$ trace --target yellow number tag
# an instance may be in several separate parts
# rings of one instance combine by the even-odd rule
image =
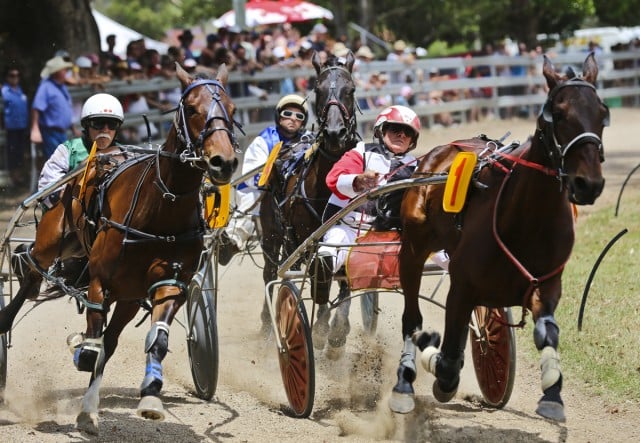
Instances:
[[[443,208],[445,212],[457,213],[461,211],[465,203],[468,189],[475,166],[477,162],[477,155],[473,152],[460,152],[455,157],[450,169],[445,188],[443,199]]]
[[[206,221],[209,227],[213,229],[226,226],[228,221],[230,210],[230,184],[229,184],[219,186],[213,191],[206,195],[204,208]],[[209,179],[205,178],[205,183],[210,183]]]
[[[266,185],[269,181],[269,180],[275,161],[277,158],[283,143],[280,141],[275,145],[270,153],[266,162],[263,168],[260,178],[258,182],[258,187],[262,187]]]

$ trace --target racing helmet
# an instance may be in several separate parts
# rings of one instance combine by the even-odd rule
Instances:
[[[275,121],[278,125],[281,111],[288,105],[293,105],[297,107],[302,111],[305,117],[302,124],[303,129],[305,127],[308,120],[308,109],[306,101],[306,98],[300,96],[295,94],[290,94],[281,98],[277,104],[275,110]]]
[[[88,120],[95,118],[111,118],[117,120],[121,123],[124,121],[124,115],[123,108],[119,100],[115,97],[109,94],[103,93],[98,93],[87,99],[84,104],[81,111],[81,123],[84,128]]]
[[[417,140],[420,134],[421,126],[420,120],[416,113],[407,107],[399,105],[394,105],[386,108],[377,116],[373,128],[375,137],[382,139],[384,126],[389,123],[404,125],[410,128],[414,133],[409,150],[414,149],[416,146]]]

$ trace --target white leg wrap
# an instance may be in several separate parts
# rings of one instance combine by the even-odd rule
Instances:
[[[555,384],[560,379],[561,373],[559,355],[555,349],[551,346],[547,346],[542,349],[540,362],[541,374],[541,385],[543,391]]]
[[[421,361],[423,368],[429,372],[434,375],[436,374],[436,369],[437,357],[440,351],[436,347],[432,346],[428,346],[421,354]]]

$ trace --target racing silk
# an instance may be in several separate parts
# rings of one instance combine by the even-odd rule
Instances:
[[[58,146],[52,155],[44,165],[39,178],[38,187],[38,191],[57,181],[70,171],[74,169],[83,161],[88,157],[88,149],[84,144],[83,138],[79,137],[66,141]]]
[[[273,125],[266,128],[255,138],[247,148],[244,154],[242,169],[242,174],[245,174],[256,168],[265,164],[268,158],[269,154],[277,143],[282,141],[284,145],[294,141],[300,138],[290,139],[286,138],[278,131],[277,126]],[[250,188],[257,189],[261,174],[258,173],[239,186],[238,189]]]
[[[360,194],[354,190],[353,183],[356,176],[368,170],[380,173],[379,186],[389,182],[410,177],[416,166],[416,158],[410,154],[394,155],[383,146],[378,144],[359,142],[356,147],[343,155],[341,159],[336,162],[327,176],[326,181],[328,188],[332,191],[325,216],[325,220],[340,209],[346,206],[352,198]],[[376,220],[376,216],[398,216],[400,207],[398,202],[385,210],[386,214],[381,214],[378,209],[380,202],[364,206],[346,215],[341,221],[356,228],[362,224],[371,224]],[[388,201],[381,196],[380,201]]]

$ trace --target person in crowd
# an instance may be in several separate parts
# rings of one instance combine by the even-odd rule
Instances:
[[[304,129],[308,120],[308,108],[305,98],[295,94],[290,94],[281,98],[275,108],[275,124],[267,127],[252,141],[245,151],[241,173],[245,174],[265,164],[271,151],[279,142],[283,143],[280,154],[292,149],[301,140],[311,139],[311,134]],[[236,202],[237,208],[232,219],[224,232],[222,246],[219,255],[220,264],[225,265],[229,262],[233,255],[244,248],[248,239],[253,235],[256,229],[256,223],[255,218],[259,215],[260,199],[263,193],[257,188],[261,175],[258,173],[236,188]]]
[[[194,40],[194,37],[190,29],[185,29],[182,34],[177,37],[180,42],[180,46],[182,47],[186,59],[196,59],[191,49],[191,46]]]
[[[321,23],[317,23],[312,29],[310,36],[310,40],[312,44],[312,49],[318,52],[327,50],[326,49],[328,34],[328,30],[326,26]]]
[[[393,104],[381,111],[374,122],[373,143],[359,142],[356,147],[346,153],[334,165],[326,177],[326,184],[332,192],[323,216],[324,223],[348,204],[355,197],[380,185],[398,180],[409,178],[416,168],[417,160],[410,152],[416,148],[421,128],[420,120],[416,113],[408,107]],[[346,261],[350,247],[358,236],[370,229],[381,231],[401,229],[400,208],[403,190],[399,190],[379,197],[342,217],[339,223],[332,226],[324,235],[323,242],[327,245],[320,246],[317,254],[309,268],[315,279],[315,284],[311,283],[311,295],[316,304],[323,305],[329,301],[330,288],[334,272],[342,268]],[[335,349],[344,346],[349,329],[348,304],[344,304],[343,309],[338,308],[333,318],[331,329],[343,331],[334,337],[329,334],[329,345]],[[334,245],[346,245],[338,248]]]
[[[0,126],[4,128],[6,132],[6,152],[7,168],[12,186],[19,187],[25,185],[26,181],[23,168],[25,156],[28,151],[29,139],[29,113],[28,100],[26,95],[22,89],[20,82],[20,71],[16,66],[11,66],[6,69],[4,78],[5,80],[1,90],[1,95],[4,104],[4,108]]]
[[[73,109],[71,97],[65,83],[67,71],[73,67],[73,63],[66,61],[59,55],[47,61],[41,73],[41,82],[38,87],[32,103],[31,120],[31,142],[41,144],[44,162],[50,157],[58,145],[68,139],[68,130],[72,127]]]

